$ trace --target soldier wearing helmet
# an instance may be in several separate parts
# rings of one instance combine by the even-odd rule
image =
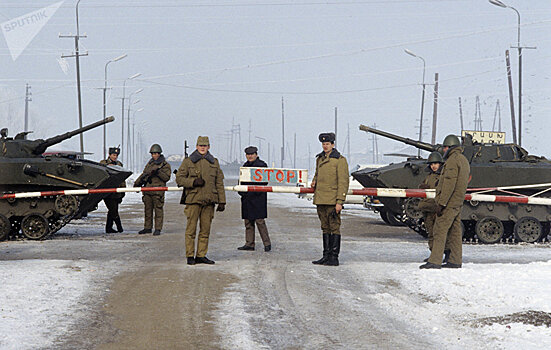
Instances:
[[[171,176],[171,169],[170,165],[162,154],[162,147],[158,144],[153,144],[150,149],[151,158],[146,165],[143,171],[134,184],[135,187],[165,187]],[[143,192],[142,199],[144,203],[145,211],[144,229],[137,233],[142,234],[151,233],[153,228],[153,214],[155,217],[154,224],[154,230],[153,235],[160,235],[163,224],[163,211],[165,191],[156,191],[154,192]]]
[[[462,153],[463,150],[458,137],[454,135],[449,135],[444,139],[443,146],[444,156],[445,162],[443,166],[436,190],[436,217],[433,229],[434,235],[434,240],[431,254],[427,262],[419,267],[423,269],[438,269],[442,267],[451,268],[461,268],[462,264],[462,233],[460,216],[469,179],[470,171],[470,166],[468,161]],[[441,265],[446,243],[449,243],[450,254],[448,263]]]
[[[428,174],[424,180],[418,187],[422,189],[436,189],[438,184],[441,172],[441,167],[444,162],[443,158],[440,152],[434,150],[429,156],[427,160],[428,165],[426,170]],[[434,198],[426,198],[419,201],[418,207],[423,213],[425,226],[428,236],[428,242],[429,250],[432,251],[434,237],[433,232],[433,228],[436,217],[436,203]],[[446,248],[444,252],[444,262],[447,262],[449,255],[449,251],[446,244]],[[424,260],[427,262],[428,258]]]
[[[104,202],[108,210],[105,229],[106,233],[123,232],[123,229],[120,217],[118,212],[118,208],[125,194],[123,193],[112,193],[104,198]],[[120,147],[109,147],[109,155],[107,159],[100,161],[100,164],[109,165],[114,165],[122,167],[123,165],[118,159],[120,152]],[[126,187],[126,182],[123,181],[118,187]],[[113,223],[116,223],[117,230],[113,230]]]

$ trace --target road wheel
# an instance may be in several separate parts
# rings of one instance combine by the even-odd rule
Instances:
[[[493,244],[499,242],[503,237],[504,231],[504,227],[502,221],[495,217],[489,216],[478,221],[475,227],[475,231],[480,242],[487,244]]]
[[[382,219],[386,224],[390,225],[390,223],[387,218],[387,214],[386,213],[387,211],[384,207],[379,210],[379,213]]]
[[[536,218],[530,217],[521,217],[517,222],[514,227],[514,232],[515,238],[519,241],[529,243],[533,243],[537,241],[542,237],[543,233],[543,228],[541,223]]]
[[[0,214],[0,241],[7,239],[11,230],[11,223],[4,215]]]
[[[392,226],[403,226],[404,224],[397,216],[396,214],[389,210],[386,210],[386,217],[388,221],[388,223]]]
[[[49,224],[46,218],[39,214],[29,214],[22,219],[21,226],[21,230],[24,236],[29,239],[34,240],[40,240],[45,238],[49,233]]]

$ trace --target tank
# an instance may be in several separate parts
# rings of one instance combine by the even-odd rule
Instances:
[[[469,190],[500,187],[551,183],[551,162],[544,157],[529,155],[527,151],[516,144],[484,144],[473,142],[472,137],[468,135],[462,138],[463,154],[471,165],[471,176],[469,182]],[[546,238],[549,233],[551,217],[551,206],[541,206],[512,203],[492,203],[469,201],[464,204],[461,214],[464,236],[468,240],[473,239],[485,243],[495,243],[512,240],[532,243]],[[371,171],[359,171],[352,173],[353,177],[366,187],[407,188],[417,188],[427,175],[426,159],[412,157],[403,162],[393,164]],[[384,205],[380,215],[388,217],[396,217],[400,221],[424,236],[426,235],[421,212],[417,210],[417,199],[378,198]],[[365,126],[360,124],[360,130],[372,133],[404,143],[429,152],[436,151],[442,152],[442,146],[417,141]],[[534,195],[547,189],[543,187],[539,188],[534,187],[525,189],[515,189],[514,193],[525,195]],[[484,194],[503,194],[488,189]],[[551,193],[544,192],[539,195],[551,197]]]
[[[86,131],[113,121],[113,116],[78,129],[46,139],[27,140],[27,132],[19,133],[14,138],[8,137],[7,129],[1,129],[0,134],[0,192],[7,193],[50,191],[73,189],[92,189],[117,187],[132,173],[118,166],[108,166],[78,157],[75,152],[61,153],[45,153],[47,148]],[[107,194],[93,194],[82,196],[70,195],[0,200],[0,239],[5,239],[10,235],[22,234],[26,238],[36,240],[42,239],[58,231],[72,219],[80,217],[95,209],[97,205]]]

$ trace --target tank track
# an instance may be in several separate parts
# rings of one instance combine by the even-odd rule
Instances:
[[[462,220],[463,238],[463,242],[466,244],[517,244],[521,243],[528,244],[549,242],[550,240],[549,234],[551,230],[551,226],[549,222],[538,222],[542,227],[542,234],[532,242],[526,242],[518,239],[515,235],[513,222],[502,221],[503,229],[503,236],[494,242],[485,242],[479,239],[476,232],[477,221],[473,220]],[[404,201],[401,207],[402,211],[397,217],[409,228],[416,232],[423,237],[427,239],[428,235],[425,227],[423,218],[420,218],[409,210],[406,200]],[[412,215],[408,215],[408,211]]]

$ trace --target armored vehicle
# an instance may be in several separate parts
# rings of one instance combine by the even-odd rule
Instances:
[[[468,134],[462,141],[463,154],[469,161],[471,168],[471,176],[469,182],[470,193],[481,192],[488,194],[514,194],[524,196],[534,195],[551,197],[551,192],[547,192],[549,187],[541,186],[524,187],[528,185],[551,183],[551,162],[543,157],[533,156],[517,144],[483,144],[474,142]],[[495,243],[512,238],[518,241],[535,242],[546,237],[549,233],[551,217],[551,206],[510,203],[494,203],[469,201],[464,204],[461,215],[465,239],[476,239],[484,243]],[[427,175],[427,161],[419,158],[410,158],[403,162],[394,164],[372,171],[357,171],[352,174],[364,187],[408,188],[417,188]],[[426,235],[421,215],[416,206],[418,199],[378,198],[385,205],[382,213],[394,215],[407,225],[422,235]],[[396,140],[429,152],[436,151],[442,152],[442,146],[416,141],[362,125],[361,130]],[[515,186],[507,190],[495,188]]]
[[[0,133],[0,193],[40,192],[73,189],[89,189],[117,187],[132,173],[120,167],[102,165],[96,162],[80,158],[71,153],[44,153],[47,148],[86,131],[113,121],[113,116],[66,133],[46,139],[27,140],[27,132],[19,133],[14,138],[8,137],[7,129],[2,129]],[[59,230],[73,218],[79,217],[96,208],[98,203],[108,194],[100,194],[81,196],[64,195],[30,198],[20,198],[0,199],[0,240],[20,233],[28,239],[40,240]]]

